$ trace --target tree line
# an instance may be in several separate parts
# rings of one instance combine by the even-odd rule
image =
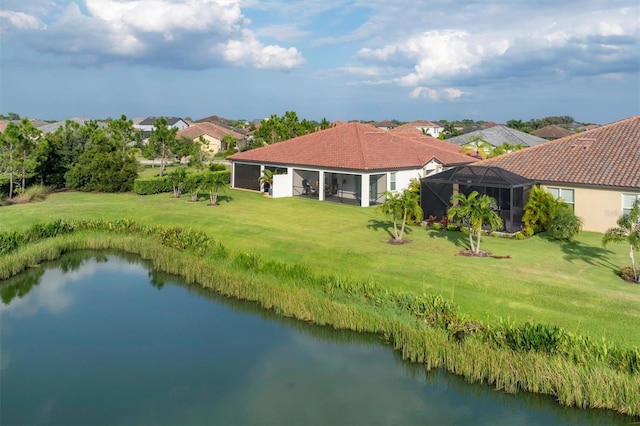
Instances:
[[[155,127],[147,141],[143,143],[141,132],[133,126],[133,121],[122,115],[118,120],[108,119],[106,124],[91,120],[82,124],[69,120],[54,132],[45,134],[36,128],[28,118],[10,122],[0,137],[0,191],[10,199],[24,192],[29,185],[38,184],[53,188],[69,188],[84,191],[120,192],[132,190],[134,181],[138,176],[141,165],[136,157],[140,155],[148,159],[160,159],[160,175],[164,174],[166,164],[171,160],[189,157],[192,165],[199,169],[205,161],[200,145],[205,142],[176,138],[177,129],[168,127],[166,119],[162,117],[156,120]]]

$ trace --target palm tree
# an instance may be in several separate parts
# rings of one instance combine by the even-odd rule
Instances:
[[[258,179],[258,180],[260,184],[263,188],[268,184],[267,190],[268,189],[272,188],[274,172],[272,170],[268,169],[264,169],[263,173]]]
[[[629,255],[635,281],[640,283],[640,277],[635,262],[635,258],[634,254],[635,250],[640,250],[640,200],[636,200],[632,206],[631,210],[627,213],[622,215],[617,222],[618,227],[614,227],[607,230],[602,241],[604,247],[610,242],[625,242],[629,244]]]
[[[227,177],[223,173],[217,172],[209,172],[203,176],[202,183],[202,188],[209,192],[210,198],[210,202],[209,206],[215,206],[218,204],[217,201],[218,193],[225,190],[228,185]]]
[[[474,153],[477,156],[483,160],[487,158],[489,153],[494,149],[493,145],[486,141],[480,136],[471,136],[468,142],[462,145],[460,152],[465,155]]]
[[[566,204],[555,199],[551,193],[538,186],[533,186],[529,195],[527,203],[525,206],[522,220],[526,227],[530,227],[536,232],[546,230],[551,218]]]
[[[483,226],[489,226],[492,231],[502,229],[503,225],[503,221],[494,209],[496,203],[495,199],[486,195],[479,196],[478,191],[473,191],[467,196],[461,193],[453,194],[450,201],[454,205],[448,209],[447,215],[450,222],[458,218],[468,223],[469,227],[469,239],[471,251],[476,255],[480,255],[480,245]],[[477,240],[474,245],[473,236],[475,232]]]
[[[180,198],[182,191],[183,187],[187,174],[186,168],[182,167],[175,168],[175,170],[168,174],[168,178],[173,188],[174,198]]]
[[[403,242],[405,228],[408,217],[414,217],[418,221],[423,219],[423,212],[418,201],[418,195],[408,190],[404,190],[403,192],[394,194],[388,191],[385,192],[386,199],[384,203],[376,208],[393,221],[393,241],[398,243]],[[398,223],[401,222],[400,230],[398,230]]]

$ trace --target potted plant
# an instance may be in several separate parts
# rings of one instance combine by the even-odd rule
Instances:
[[[263,173],[258,179],[259,182],[263,188],[264,192],[271,196],[273,193],[272,187],[273,183],[273,175],[274,175],[273,171],[268,169],[264,169]]]

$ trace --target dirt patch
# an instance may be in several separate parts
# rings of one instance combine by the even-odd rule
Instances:
[[[393,238],[389,238],[386,242],[389,244],[394,245],[402,245],[410,243],[410,240],[405,239],[401,240],[397,240]]]
[[[509,259],[512,257],[509,255],[493,255],[489,252],[481,250],[480,250],[478,254],[477,254],[472,251],[468,249],[463,249],[465,250],[460,250],[458,254],[462,256],[473,257],[483,257],[488,258],[505,259]]]

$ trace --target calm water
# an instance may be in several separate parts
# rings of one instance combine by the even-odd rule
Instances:
[[[244,424],[291,425],[386,424],[507,424],[623,424],[639,420],[604,411],[570,409],[558,406],[551,398],[531,395],[507,395],[480,384],[467,384],[463,379],[440,371],[426,372],[421,366],[408,364],[378,338],[313,326],[273,315],[252,304],[224,299],[175,277],[151,271],[140,258],[119,254],[77,252],[0,284],[2,303],[0,307],[0,424],[78,424],[219,425]]]

